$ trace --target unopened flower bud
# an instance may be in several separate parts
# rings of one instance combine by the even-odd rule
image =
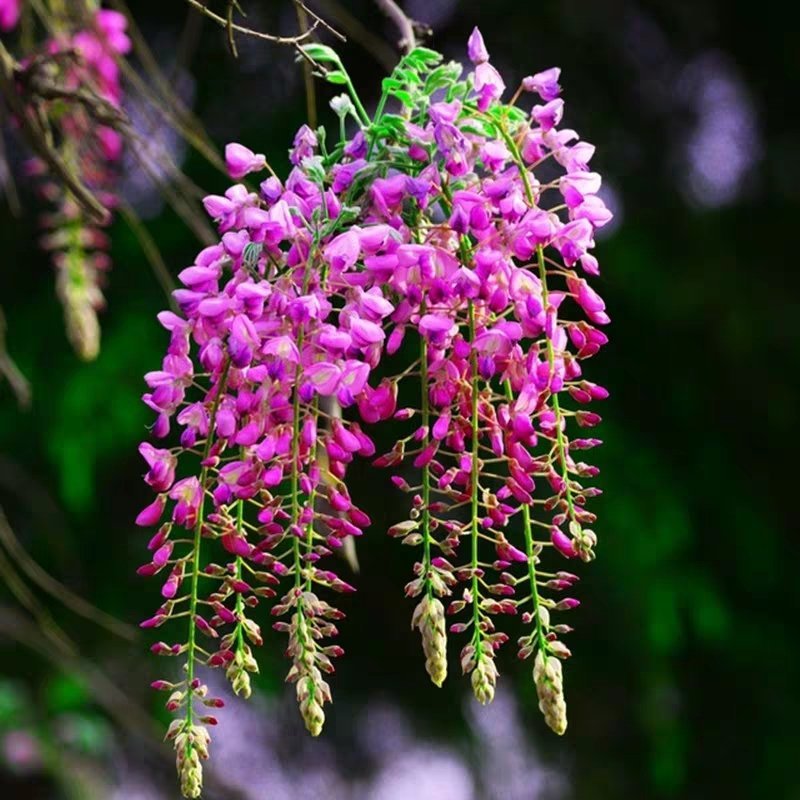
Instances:
[[[490,703],[494,697],[496,684],[498,673],[494,660],[488,655],[484,653],[478,660],[475,668],[472,673],[471,680],[474,695],[479,702],[484,705]]]
[[[445,614],[443,605],[440,600],[425,595],[417,606],[412,617],[412,626],[419,629],[422,639],[423,651],[426,658],[425,667],[433,683],[440,687],[446,678],[447,672]]]
[[[322,706],[314,699],[310,698],[301,703],[300,709],[306,728],[312,736],[317,736],[321,733],[325,719],[325,715]]]
[[[176,740],[177,759],[176,760],[182,796],[186,798],[199,798],[202,791],[202,767],[197,749],[190,744]]]
[[[560,660],[551,656],[545,656],[540,649],[534,663],[533,676],[539,700],[539,707],[543,714],[547,724],[557,735],[563,735],[567,728],[566,705],[564,699],[563,689],[562,666]]]

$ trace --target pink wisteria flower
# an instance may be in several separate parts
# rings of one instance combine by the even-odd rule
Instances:
[[[112,264],[108,255],[109,239],[103,228],[111,222],[111,212],[117,205],[114,187],[123,150],[123,137],[111,124],[99,124],[82,103],[62,103],[55,104],[54,124],[60,133],[60,157],[109,212],[104,223],[91,219],[68,191],[51,176],[45,163],[35,158],[27,164],[29,174],[39,177],[38,191],[54,210],[42,218],[47,232],[42,239],[43,247],[51,252],[56,272],[56,288],[64,310],[67,335],[77,354],[86,361],[97,357],[100,347],[100,328],[97,313],[106,305],[102,290],[105,275]],[[54,59],[52,68],[58,72],[52,77],[69,90],[80,89],[115,108],[122,106],[123,93],[119,57],[128,53],[132,45],[126,31],[127,21],[124,15],[113,10],[101,9],[95,12],[86,29],[57,31],[44,47],[51,56],[70,53],[75,57]]]
[[[231,177],[235,179],[241,179],[250,173],[259,171],[264,169],[266,165],[266,160],[264,154],[257,154],[240,144],[233,143],[226,145],[225,156],[226,166]]]
[[[15,28],[19,20],[21,12],[21,0],[0,0],[0,31],[8,32]]]
[[[263,636],[257,617],[288,638],[289,675],[308,731],[319,734],[332,693],[327,680],[342,649],[330,642],[343,615],[328,598],[355,590],[329,557],[372,525],[348,482],[349,465],[361,458],[392,471],[391,483],[409,496],[409,514],[387,533],[421,552],[404,594],[416,601],[411,623],[421,634],[426,669],[437,686],[448,676],[448,639],[464,635],[459,662],[480,702],[492,700],[498,675],[495,654],[507,641],[503,618],[521,616],[520,658],[534,657],[533,676],[545,720],[560,735],[567,728],[561,660],[571,655],[561,638],[572,629],[551,617],[579,606],[576,597],[551,598],[573,587],[579,578],[560,569],[561,559],[591,561],[596,543],[589,502],[600,490],[585,484],[598,470],[581,458],[600,441],[583,433],[601,421],[586,405],[607,398],[607,391],[584,376],[584,362],[606,343],[607,308],[588,280],[599,273],[593,233],[611,218],[598,193],[602,179],[588,167],[595,148],[560,126],[564,112],[557,67],[526,78],[522,86],[545,102],[521,108],[499,102],[505,87],[476,28],[467,49],[475,69],[462,80],[461,67],[422,47],[408,54],[388,82],[375,120],[358,111],[359,130],[335,143],[303,125],[294,139],[285,181],[272,174],[255,189],[241,182],[204,201],[221,237],[184,270],[173,296],[179,311],[158,316],[169,340],[161,367],[147,374],[144,401],[156,414],[152,434],[161,441],[175,434],[179,444],[142,444],[146,481],[157,495],[136,518],[139,525],[158,527],[141,574],[161,574],[161,605],[144,627],[178,621],[184,632],[175,643],[159,642],[153,650],[184,660],[180,682],[158,681],[156,688],[170,691],[166,708],[178,714],[170,728],[185,796],[198,797],[213,718],[202,709],[222,702],[208,696],[201,669],[222,667],[237,693],[247,696]],[[226,148],[227,167],[235,181],[266,168],[265,158],[242,144]],[[389,421],[405,430],[388,451],[377,455],[371,428]],[[335,66],[338,84],[347,74],[332,50],[316,43],[307,54]],[[403,107],[402,115],[384,111],[392,101]]]
[[[561,92],[561,88],[558,82],[560,77],[561,70],[557,67],[553,67],[523,79],[522,85],[525,91],[537,93],[542,99],[548,102],[556,99]]]

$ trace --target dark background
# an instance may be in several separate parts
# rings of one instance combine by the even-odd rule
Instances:
[[[592,166],[602,173],[616,220],[597,245],[603,273],[598,285],[612,314],[611,343],[589,366],[592,378],[611,388],[602,435],[597,561],[583,569],[565,678],[570,725],[563,740],[550,735],[538,713],[528,665],[516,662],[510,645],[501,659],[501,690],[494,708],[477,709],[451,660],[451,678],[440,691],[428,683],[402,591],[414,556],[380,533],[404,514],[385,473],[359,467],[351,484],[375,525],[359,548],[358,596],[344,601],[343,647],[326,733],[313,743],[300,735],[277,635],[265,643],[259,704],[223,710],[208,797],[251,798],[495,799],[800,798],[797,610],[796,440],[798,335],[797,239],[800,157],[794,108],[799,83],[798,10],[722,0],[558,2],[408,0],[407,13],[432,25],[431,46],[462,60],[471,26],[479,24],[493,59],[511,87],[525,74],[559,64],[567,107],[565,122],[599,147]],[[0,300],[8,321],[8,349],[33,386],[32,406],[21,412],[6,385],[0,385],[0,502],[22,546],[38,564],[81,597],[131,625],[157,605],[157,585],[135,576],[148,537],[131,522],[148,497],[136,448],[150,417],[139,399],[144,371],[158,367],[166,339],[154,318],[166,301],[128,225],[115,223],[101,356],[92,364],[79,363],[67,344],[48,259],[37,247],[37,201],[21,183],[25,212],[19,219],[0,206]],[[151,717],[165,718],[146,684],[169,667],[149,654],[150,635],[132,643],[72,610],[24,573],[23,561],[8,556],[0,576],[0,791],[5,798],[174,798],[169,750],[160,750]],[[186,24],[185,4],[133,1],[130,8],[177,90],[195,108],[217,146],[238,139],[284,168],[288,144],[306,114],[302,75],[289,50],[240,38],[240,59],[232,60],[219,28]],[[131,165],[124,189],[158,243],[173,275],[192,262],[198,241]],[[369,108],[385,71],[361,34],[339,50]],[[229,183],[164,128],[152,134],[205,190],[219,192]],[[296,21],[289,3],[243,1],[251,27],[290,33]],[[344,2],[351,15],[391,53],[397,33],[369,2]],[[328,88],[319,87],[320,121],[332,125]],[[65,632],[71,644],[54,645],[53,623]],[[311,5],[335,23],[326,2]]]

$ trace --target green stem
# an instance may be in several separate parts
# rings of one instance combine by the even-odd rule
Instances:
[[[342,69],[346,78],[346,86],[362,122],[365,126],[369,126],[370,122],[370,118],[363,105],[348,74]]]
[[[563,416],[561,411],[558,393],[552,393],[553,408],[556,418],[556,443],[558,460],[561,468],[570,520],[575,518],[574,505],[566,461],[566,447],[562,428]],[[498,129],[510,151],[520,173],[528,202],[531,207],[535,206],[535,198],[526,166],[516,143],[502,124],[497,124]],[[537,255],[540,281],[542,286],[542,294],[543,304],[546,308],[548,304],[548,295],[547,276],[542,245],[538,245],[537,250]],[[555,360],[555,353],[551,339],[547,337],[546,342],[548,360],[551,378],[554,370]]]
[[[236,635],[237,649],[241,650],[244,644],[243,635],[243,627],[241,622],[244,612],[244,600],[241,592],[237,592],[235,607],[237,619]],[[244,504],[242,500],[237,500],[237,531],[241,534],[243,530],[243,524]],[[241,556],[237,556],[235,560],[235,576],[237,580],[242,580],[242,566],[243,560]]]
[[[561,412],[558,392],[551,394],[556,421],[556,441],[557,453],[565,488],[565,492],[569,513],[570,520],[575,518],[574,505],[566,460],[566,448],[562,426],[563,416]],[[548,303],[548,290],[546,280],[546,270],[542,245],[538,245],[537,254],[540,281],[542,285],[542,294],[543,304],[546,310]],[[551,379],[554,372],[555,362],[555,354],[551,338],[546,337],[549,368]]]
[[[537,585],[537,575],[534,552],[534,542],[531,523],[530,508],[527,504],[522,504],[523,527],[528,568],[528,577],[531,589],[531,596],[536,637],[540,648],[543,652],[547,652],[547,644],[540,615],[540,600]],[[507,398],[512,402],[513,396],[510,381],[506,379],[504,386]]]
[[[478,519],[479,509],[479,472],[478,467],[479,445],[478,390],[478,363],[476,350],[471,346],[470,358],[471,374],[471,431],[472,435],[471,452],[471,553],[473,621],[474,625],[473,639],[476,649],[475,653],[476,663],[480,662],[482,656],[480,622],[479,593],[479,582],[477,574],[478,564],[479,523]],[[471,299],[468,305],[469,330],[470,344],[475,341],[475,322],[474,305]]]
[[[196,654],[196,626],[195,621],[197,614],[199,580],[200,576],[200,557],[202,529],[204,518],[206,486],[209,468],[205,465],[201,469],[200,484],[201,494],[195,526],[191,558],[192,563],[187,650],[186,672],[187,676],[187,687],[189,694],[186,706],[186,728],[193,724],[193,693],[191,686],[194,679]],[[231,361],[225,360],[209,420],[209,427],[203,454],[203,461],[207,460],[211,447],[217,413],[226,384]],[[187,738],[187,753],[191,746]]]
[[[427,597],[432,598],[432,586],[430,578],[431,564],[431,544],[430,521],[430,472],[429,467],[427,463],[422,470],[422,497],[423,501],[422,516],[422,530],[424,551],[423,556],[423,573]],[[430,435],[430,420],[428,374],[428,363],[427,344],[424,337],[420,337],[421,385],[421,406],[422,426],[425,431],[425,436],[422,443],[423,449],[428,446]]]
[[[292,463],[290,487],[291,501],[291,525],[296,527],[299,517],[299,470],[298,463],[299,459],[300,411],[300,400],[298,386],[301,377],[299,364],[295,376],[295,388],[293,394],[293,421],[292,444]],[[293,559],[295,575],[295,587],[299,588],[301,584],[301,566],[300,539],[293,533]],[[302,349],[303,334],[301,330],[298,340]]]
[[[388,97],[387,93],[383,91],[379,100],[374,117],[371,124],[371,129],[369,132],[369,144],[367,156],[367,161],[370,161],[376,141],[375,130],[374,130],[382,117]]]
[[[295,378],[293,396],[292,466],[290,487],[291,497],[291,526],[296,526],[299,520],[300,513],[299,470],[300,422],[300,404],[299,387],[302,374],[302,366],[298,363],[295,370]],[[295,587],[299,589],[302,583],[301,571],[302,564],[299,539],[293,532],[292,537],[293,562],[295,575]],[[312,254],[310,250],[306,263],[303,281],[303,294],[307,293],[310,279],[310,269]],[[298,352],[302,352],[305,338],[305,330],[301,325],[297,338],[297,346]],[[298,600],[298,612],[302,611],[301,606]],[[314,242],[315,246],[317,241],[315,236]],[[310,524],[313,525],[313,518]]]
[[[310,555],[313,550],[314,524],[313,514],[311,519],[308,524],[306,531],[306,555]],[[313,406],[313,412],[315,425],[318,424],[318,410],[319,400],[315,396]],[[312,486],[309,498],[309,505],[313,510],[316,499],[316,488]],[[306,582],[306,591],[311,591],[312,587],[312,571],[309,566]],[[311,448],[310,458],[313,464],[316,460],[316,456],[317,444],[316,439]]]

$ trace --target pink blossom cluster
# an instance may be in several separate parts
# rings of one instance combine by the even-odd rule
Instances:
[[[53,207],[53,211],[42,216],[42,225],[48,230],[42,241],[44,247],[52,252],[57,275],[57,292],[64,308],[68,336],[77,353],[86,360],[94,359],[99,352],[100,332],[97,313],[104,305],[102,278],[111,265],[107,252],[109,240],[102,228],[111,221],[110,213],[104,225],[91,220],[69,192],[49,175],[45,164],[36,158],[28,163],[29,174],[43,177],[38,186],[39,192]],[[97,10],[90,28],[56,34],[44,47],[58,69],[57,81],[63,91],[89,93],[116,108],[120,108],[123,94],[118,58],[131,50],[131,43],[126,33],[127,20],[121,13],[110,10]],[[109,211],[117,205],[114,190],[117,168],[123,149],[123,136],[111,125],[98,123],[82,102],[63,102],[53,118],[60,137],[59,148],[64,163]]]
[[[550,623],[550,612],[572,609],[579,601],[543,597],[572,587],[576,575],[539,569],[542,555],[591,560],[595,541],[586,502],[599,491],[582,483],[598,471],[578,458],[599,441],[582,433],[601,421],[586,405],[608,393],[583,377],[582,364],[605,344],[605,304],[586,279],[598,276],[593,232],[612,218],[598,194],[601,177],[588,168],[595,148],[560,126],[563,110],[556,68],[526,78],[510,104],[500,102],[505,88],[476,29],[468,46],[474,69],[464,80],[434,52],[419,48],[404,59],[388,83],[376,117],[334,146],[303,125],[289,154],[293,167],[282,183],[262,156],[237,143],[226,148],[229,172],[236,181],[269,172],[256,191],[243,181],[204,201],[221,237],[178,276],[183,286],[173,294],[181,312],[158,315],[170,338],[161,369],[146,374],[145,402],[157,415],[152,433],[161,440],[177,429],[179,446],[140,445],[155,498],[139,515],[137,524],[159,526],[141,574],[162,576],[162,604],[145,628],[184,618],[188,634],[176,642],[158,642],[155,652],[184,659],[185,680],[156,682],[171,692],[167,707],[182,714],[171,726],[185,795],[199,794],[199,760],[207,755],[205,726],[216,722],[198,704],[217,705],[196,673],[199,664],[224,668],[237,693],[250,694],[249,674],[258,670],[250,646],[263,643],[253,610],[266,600],[279,620],[272,626],[288,636],[289,680],[295,682],[302,715],[312,735],[320,732],[330,691],[325,678],[342,649],[325,643],[342,614],[321,595],[354,590],[324,560],[371,525],[348,491],[347,466],[361,456],[394,470],[393,483],[411,495],[410,516],[388,532],[423,550],[405,594],[421,598],[412,622],[422,633],[428,671],[438,685],[446,674],[446,633],[441,598],[454,595],[447,613],[465,616],[450,626],[450,634],[468,634],[460,662],[481,702],[491,700],[497,675],[493,654],[508,636],[495,628],[496,618],[520,612],[531,632],[519,639],[520,657],[542,654],[534,675],[547,723],[560,733],[566,724],[557,660],[570,654],[559,638],[569,627]],[[409,429],[389,452],[376,458],[370,428],[391,422]],[[393,97],[406,107],[403,116],[383,111]],[[515,104],[531,92],[537,98],[528,112]],[[399,396],[417,396],[418,402],[399,407]],[[196,457],[194,473],[183,465]]]
[[[608,341],[600,329],[610,321],[601,298],[586,280],[600,272],[591,250],[595,230],[609,222],[612,216],[597,193],[602,179],[587,166],[595,149],[571,130],[558,128],[563,112],[557,67],[526,78],[519,91],[535,93],[540,99],[522,119],[505,108],[488,114],[505,88],[476,29],[470,40],[469,54],[475,68],[472,86],[477,101],[433,102],[425,126],[410,128],[410,152],[424,164],[417,178],[398,174],[375,182],[371,190],[382,221],[399,227],[410,196],[418,203],[421,225],[411,243],[394,245],[365,264],[366,271],[379,269],[379,280],[398,302],[386,350],[390,353],[410,327],[420,337],[418,369],[401,380],[422,380],[419,407],[396,410],[388,403],[384,415],[415,419],[410,433],[376,463],[400,468],[393,481],[412,495],[413,517],[389,530],[408,544],[424,544],[424,556],[406,590],[408,596],[444,597],[464,586],[446,613],[465,617],[450,626],[450,633],[469,634],[460,656],[462,671],[471,674],[473,690],[482,703],[492,700],[497,673],[493,654],[509,637],[496,629],[495,617],[520,612],[534,631],[518,641],[523,659],[536,649],[563,657],[570,653],[558,638],[569,626],[551,625],[549,611],[576,608],[577,599],[549,600],[541,592],[568,590],[578,578],[564,571],[546,572],[539,569],[540,554],[548,546],[565,558],[593,559],[595,515],[584,506],[600,490],[582,485],[582,479],[595,476],[598,469],[580,460],[580,453],[600,443],[581,431],[597,426],[601,417],[584,406],[607,397],[607,390],[583,378],[581,363]],[[382,397],[396,397],[399,380],[381,386]],[[471,543],[468,559],[459,550],[465,539]],[[575,411],[565,406],[565,395],[579,405]],[[372,409],[382,405],[370,397]]]
[[[13,30],[19,22],[21,11],[21,0],[0,0],[0,31],[7,32]]]

